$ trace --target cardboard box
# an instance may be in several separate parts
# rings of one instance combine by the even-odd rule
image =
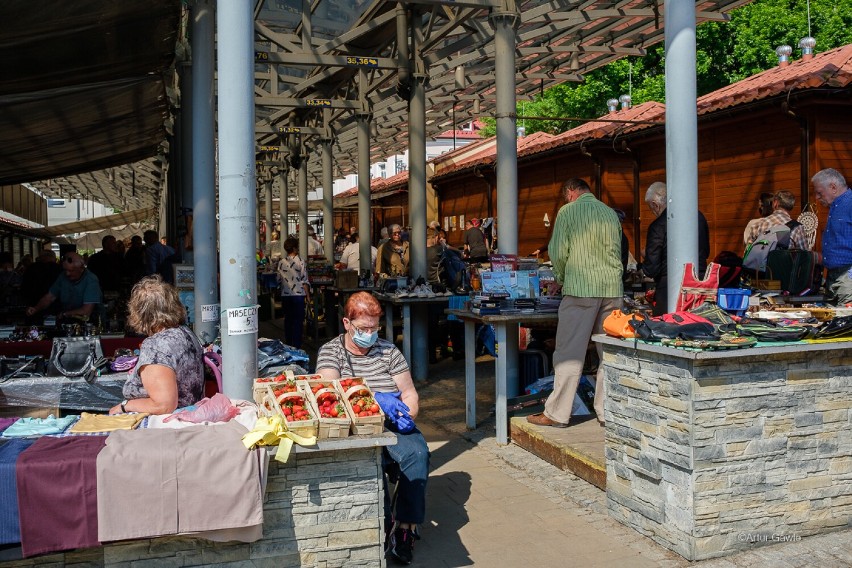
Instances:
[[[482,282],[482,288],[484,293],[508,293],[511,299],[524,298],[535,298],[539,296],[539,277],[537,271],[482,271],[480,275]]]

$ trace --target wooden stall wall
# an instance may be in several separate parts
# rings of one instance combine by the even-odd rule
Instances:
[[[452,246],[462,248],[464,228],[458,217],[462,216],[466,219],[473,217],[486,217],[488,212],[487,201],[487,191],[489,184],[492,188],[492,202],[496,211],[496,192],[493,187],[495,185],[492,171],[485,171],[485,180],[468,173],[435,183],[439,197],[439,221],[447,230],[448,243]],[[445,227],[445,218],[449,219],[449,227]]]
[[[634,165],[633,159],[628,153],[618,153],[610,150],[601,155],[602,164],[601,193],[600,199],[606,204],[613,208],[622,210],[626,216],[625,220],[622,224],[622,228],[628,239],[631,253],[637,258],[639,250],[634,234],[635,218],[638,214],[634,205]]]
[[[819,171],[825,168],[833,168],[837,170],[846,178],[847,184],[852,184],[852,113],[847,106],[839,106],[829,103],[827,105],[815,107],[810,116],[811,131],[810,136],[811,142],[810,163],[808,175],[809,196],[816,208],[819,218],[815,250],[821,250],[822,233],[827,223],[828,208],[821,206],[815,199],[810,178]]]

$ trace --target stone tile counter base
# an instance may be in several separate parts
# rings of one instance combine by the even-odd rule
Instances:
[[[611,516],[692,561],[715,557],[758,546],[788,542],[852,525],[852,436],[849,429],[852,410],[852,342],[698,353],[619,340],[596,336],[604,345],[603,361],[607,393],[605,412],[608,510]]]
[[[185,536],[135,540],[109,544],[99,547],[0,563],[1,567],[50,565],[54,566],[77,565],[131,568],[142,566],[173,567],[196,566],[279,568],[287,567],[346,568],[384,567],[383,540],[383,494],[381,460],[382,446],[390,442],[385,438],[392,435],[383,435],[358,441],[359,437],[347,438],[348,442],[333,442],[334,450],[311,451],[295,447],[286,465],[270,460],[264,512],[263,538],[253,543],[228,542],[220,543]]]

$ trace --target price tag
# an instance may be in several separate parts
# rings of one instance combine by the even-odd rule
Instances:
[[[219,321],[220,304],[209,304],[201,306],[201,322],[214,322]]]
[[[227,319],[228,335],[237,335],[257,333],[258,329],[258,313],[259,305],[247,306],[227,309]]]

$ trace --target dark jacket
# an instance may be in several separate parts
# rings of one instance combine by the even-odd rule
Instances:
[[[655,297],[656,305],[653,314],[658,315],[669,312],[669,307],[667,303],[668,286],[667,257],[667,232],[666,211],[664,210],[649,226],[646,242],[645,257],[642,265],[644,273],[654,280],[656,292]],[[704,215],[699,210],[698,215],[698,276],[702,279],[706,269],[708,257],[710,253],[709,232],[709,227]],[[676,280],[680,279],[681,275],[676,275]]]

